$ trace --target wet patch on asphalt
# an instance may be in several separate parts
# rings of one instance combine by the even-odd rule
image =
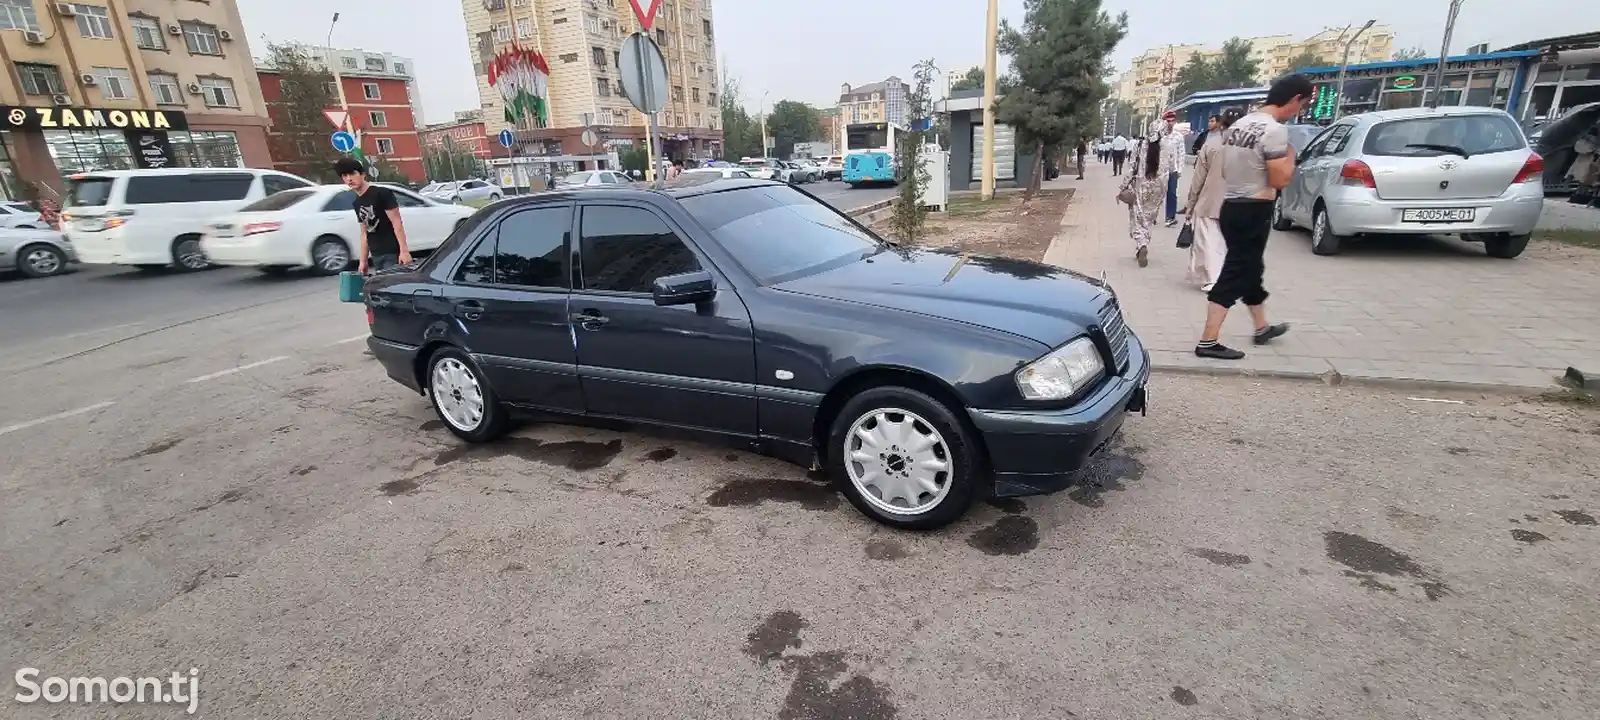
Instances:
[[[316,465],[297,466],[291,470],[291,473],[298,476],[306,476],[317,469]]]
[[[1450,593],[1449,587],[1434,577],[1418,563],[1408,556],[1391,548],[1358,535],[1336,531],[1326,531],[1323,536],[1327,557],[1347,567],[1343,575],[1359,580],[1360,587],[1392,593],[1397,592],[1397,587],[1379,580],[1378,576],[1409,578],[1417,581],[1413,585],[1423,591],[1428,600],[1436,601]]]
[[[282,394],[283,399],[294,401],[300,401],[307,400],[323,393],[325,389],[315,386],[308,386],[287,391]]]
[[[1553,511],[1566,522],[1573,525],[1593,526],[1597,525],[1596,518],[1592,515],[1579,510],[1557,510]]]
[[[1027,510],[1027,505],[1025,501],[1019,498],[990,498],[985,502],[990,506],[995,508],[1006,514],[1021,514]]]
[[[580,472],[598,469],[609,465],[623,450],[623,441],[617,438],[607,442],[575,441],[546,442],[534,438],[508,437],[492,443],[454,445],[439,452],[434,459],[434,466],[441,466],[465,459],[473,461],[508,455],[532,462],[563,467]]]
[[[1538,532],[1522,529],[1512,529],[1510,532],[1512,539],[1527,544],[1532,544],[1545,541],[1549,539],[1546,535]]]
[[[655,462],[664,462],[678,456],[678,451],[674,448],[665,446],[649,451],[645,457],[649,460]]]
[[[1192,706],[1198,703],[1198,697],[1191,691],[1181,686],[1174,686],[1169,695],[1172,700],[1178,704],[1184,706]]]
[[[908,557],[909,553],[902,544],[895,540],[886,538],[874,538],[867,541],[864,548],[865,553],[868,559],[890,561],[902,559]]]
[[[381,484],[379,488],[385,495],[392,496],[406,495],[415,492],[421,485],[414,479],[406,478],[402,478]]]
[[[784,654],[789,650],[802,648],[801,632],[809,623],[790,609],[773,613],[747,635],[744,652],[765,666],[776,660],[782,669],[794,674],[789,691],[777,715],[780,720],[809,720],[817,718],[856,718],[891,719],[898,716],[898,708],[890,701],[887,690],[865,675],[850,672],[846,654],[837,650],[807,654]]]
[[[839,507],[840,496],[832,485],[796,480],[734,476],[725,479],[721,485],[706,498],[706,504],[713,507],[751,507],[767,502],[792,503],[809,510],[829,510]]]
[[[160,454],[172,449],[182,442],[182,438],[172,438],[154,443],[139,451],[122,459],[125,461],[148,457]]]
[[[314,376],[326,374],[342,369],[341,365],[319,365],[308,370],[303,374],[306,376]]]
[[[1000,518],[990,525],[976,532],[966,540],[968,545],[988,555],[995,556],[1010,556],[1026,554],[1039,546],[1038,525],[1032,518],[1020,515],[1007,515]]]
[[[1208,561],[1218,565],[1233,567],[1250,564],[1251,559],[1248,555],[1236,554],[1205,548],[1188,548],[1186,552],[1191,555]]]
[[[1143,447],[1128,445],[1120,434],[1088,465],[1078,472],[1074,488],[1066,495],[1074,502],[1088,508],[1102,508],[1105,504],[1104,493],[1108,491],[1121,491],[1126,489],[1125,481],[1129,482],[1141,480],[1145,471],[1145,464],[1137,457],[1145,452]]]
[[[191,512],[202,512],[210,509],[220,504],[224,504],[236,502],[244,497],[245,491],[238,489],[233,489],[224,492],[211,502],[199,505],[191,509]],[[147,539],[135,537],[136,540]]]
[[[441,420],[436,418],[422,422],[417,429],[422,432],[430,432],[445,429],[445,423]]]
[[[1458,447],[1452,447],[1446,448],[1446,452],[1452,455],[1465,455],[1470,453],[1468,448],[1456,446]]]

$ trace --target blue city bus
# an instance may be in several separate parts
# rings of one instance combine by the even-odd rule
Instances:
[[[846,143],[842,180],[852,188],[867,183],[887,182],[892,184],[898,182],[897,135],[905,131],[891,122],[853,123],[845,127]]]

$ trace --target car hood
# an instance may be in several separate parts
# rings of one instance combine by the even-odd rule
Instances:
[[[837,268],[775,284],[776,290],[902,310],[1007,332],[1054,347],[1084,332],[1087,327],[1097,324],[1097,311],[1113,293],[1105,282],[1062,268],[1023,260],[958,253],[953,251],[897,248]]]

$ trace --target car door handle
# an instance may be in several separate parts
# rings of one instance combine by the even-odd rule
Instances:
[[[586,330],[597,330],[602,326],[609,322],[609,318],[604,316],[593,310],[588,310],[580,313],[574,313],[569,316],[571,321]]]
[[[474,321],[480,319],[485,312],[485,308],[482,303],[474,300],[467,300],[457,302],[454,307],[455,315],[469,321]]]

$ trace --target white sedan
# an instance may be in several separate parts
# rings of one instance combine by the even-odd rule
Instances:
[[[436,183],[426,186],[420,191],[425,197],[442,202],[461,203],[484,201],[492,202],[500,200],[504,195],[500,188],[482,180],[467,180],[463,181]]]
[[[317,187],[285,190],[242,208],[238,213],[208,222],[199,245],[209,261],[216,265],[251,266],[273,275],[304,266],[320,274],[335,274],[350,267],[360,246],[360,228],[354,212],[355,194],[342,185],[326,185]],[[438,248],[455,229],[476,211],[473,207],[435,202],[400,187],[381,184],[395,193],[410,250],[414,253]]]
[[[9,228],[38,229],[47,229],[47,225],[41,218],[41,214],[26,203],[18,202],[0,202],[0,227]]]

